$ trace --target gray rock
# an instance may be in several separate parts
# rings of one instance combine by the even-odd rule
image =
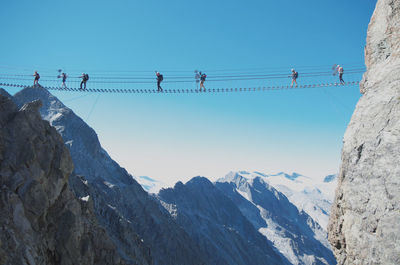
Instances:
[[[338,180],[338,185],[330,219],[329,230],[329,239],[332,245],[339,264],[400,264],[400,162],[400,10],[400,0],[378,0],[376,8],[368,29],[367,44],[365,48],[367,71],[364,75],[360,90],[364,94],[358,103],[344,137],[344,143],[342,153],[342,163]]]
[[[65,146],[60,135],[47,121],[43,121],[38,111],[41,105],[40,100],[24,105],[19,112],[15,105],[6,97],[0,94],[0,264],[126,264],[118,255],[115,247],[103,229],[97,224],[93,211],[93,206],[90,199],[82,200],[75,198],[68,185],[68,178],[73,169],[72,161],[68,150]]]
[[[197,242],[202,250],[207,253],[209,261],[207,264],[213,264],[228,265],[232,264],[245,265],[280,264],[278,265],[290,264],[286,258],[280,255],[279,251],[273,247],[272,243],[259,233],[251,223],[242,213],[231,199],[226,196],[206,178],[196,177],[184,185],[179,181],[174,188],[164,189],[159,192],[158,197],[163,205],[177,221]]]
[[[101,146],[96,132],[71,110],[45,89],[38,87],[28,87],[13,96],[13,100],[20,106],[27,102],[39,99],[43,102],[43,106],[40,110],[41,116],[51,124],[62,136],[70,152],[75,167],[70,179],[70,183],[75,194],[79,197],[85,197],[89,195],[93,202],[98,221],[106,230],[108,234],[116,245],[121,256],[128,260],[132,257],[151,256],[153,261],[143,260],[141,264],[170,265],[212,264],[207,262],[195,241],[175,222],[153,197],[149,196],[127,171],[118,165]]]
[[[13,98],[12,97],[5,89],[1,88],[0,89],[0,94],[8,98],[9,99]]]
[[[256,229],[269,240],[273,242],[275,247],[293,264],[337,264],[328,242],[326,242],[326,247],[322,242],[326,241],[326,232],[307,214],[303,211],[299,211],[295,205],[290,202],[286,196],[267,183],[264,178],[258,176],[252,179],[247,179],[238,173],[231,172],[223,178],[218,180],[215,185],[224,195],[231,199],[242,213],[253,225]]]

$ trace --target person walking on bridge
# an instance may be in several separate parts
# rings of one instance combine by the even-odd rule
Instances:
[[[34,82],[34,86],[37,85],[39,86],[38,80],[39,82],[40,76],[39,74],[36,70],[33,76],[35,77]]]
[[[86,89],[86,84],[89,79],[89,75],[85,73],[81,73],[83,74],[79,77],[83,79],[82,80],[80,84],[80,88],[82,91],[82,85],[84,85],[84,89]]]
[[[297,81],[298,76],[298,72],[295,71],[295,69],[291,69],[292,74],[291,75],[292,79],[291,86],[292,88],[294,83],[296,84],[296,88],[298,86]]]
[[[342,66],[338,65],[337,67],[337,71],[339,74],[339,78],[340,84],[344,85],[345,83],[344,79],[343,81],[343,76],[344,70]]]
[[[205,92],[206,92],[206,88],[204,87],[204,83],[206,79],[207,75],[205,73],[201,73],[200,71],[200,92],[203,87],[204,91]]]
[[[163,90],[161,86],[160,85],[163,80],[163,75],[156,71],[157,83],[157,92],[163,92]]]
[[[67,88],[66,83],[67,76],[66,73],[62,73],[60,77],[62,78],[62,83],[61,87],[63,88]]]

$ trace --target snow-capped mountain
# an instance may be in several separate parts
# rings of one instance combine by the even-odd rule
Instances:
[[[172,265],[201,264],[210,264],[204,257],[197,245],[180,226],[178,226],[165,210],[161,207],[157,201],[146,192],[142,188],[125,169],[121,168],[107,153],[100,145],[96,132],[71,110],[45,89],[38,87],[28,87],[14,95],[13,100],[20,106],[25,103],[38,99],[42,100],[43,106],[40,111],[42,117],[58,130],[70,151],[74,166],[74,171],[69,180],[75,194],[80,198],[89,196],[93,203],[100,224],[104,227],[111,238],[117,246],[121,256],[127,260],[129,264],[137,264],[138,257],[150,254],[153,260],[151,264],[160,265],[168,264]]]
[[[250,174],[246,172],[236,173],[231,172],[223,178],[218,180],[215,185],[220,190],[235,203],[240,210],[260,233],[273,242],[274,246],[293,264],[336,264],[336,262],[327,239],[327,232],[304,211],[299,209],[282,193],[276,189],[265,180],[266,176]],[[299,176],[289,175],[287,179],[296,180]]]
[[[116,163],[101,146],[94,130],[90,127],[70,109],[45,89],[38,87],[28,87],[11,98],[19,105],[38,99],[42,101],[41,115],[61,134],[70,152],[75,168],[69,180],[72,188],[77,197],[92,200],[99,223],[103,226],[116,245],[121,256],[130,263],[134,264],[142,256],[151,256],[152,260],[150,264],[172,264],[176,265],[207,264],[335,264],[332,254],[326,243],[326,234],[316,222],[306,214],[309,207],[305,204],[301,207],[295,203],[297,193],[313,194],[304,192],[310,183],[300,174],[286,174],[270,175],[242,172],[238,174],[233,173],[213,184],[204,178],[196,178],[186,184],[179,183],[172,189],[161,190],[156,197],[150,196],[142,187],[151,192],[156,191],[162,184],[148,177],[133,177]],[[334,181],[334,177],[328,177],[324,183],[328,186]],[[300,189],[300,182],[304,184],[304,188]]]
[[[331,205],[333,201],[335,189],[337,184],[336,175],[330,175],[320,180],[316,180],[300,174],[296,173],[289,174],[281,172],[277,174],[266,174],[258,172],[251,172],[241,171],[236,173],[249,180],[256,178],[260,178],[282,193],[288,198],[290,202],[297,206],[300,211],[304,211],[309,215],[326,231],[329,218]]]
[[[197,177],[184,184],[178,182],[173,188],[163,189],[159,192],[158,197],[162,204],[182,227],[195,239],[202,250],[208,253],[212,264],[228,265],[232,264],[241,265],[252,265],[275,264],[279,265],[290,264],[285,258],[280,256],[279,252],[267,238],[263,237],[243,214],[231,199],[226,196],[214,185],[207,178]]]

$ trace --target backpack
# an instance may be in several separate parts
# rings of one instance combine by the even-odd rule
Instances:
[[[296,73],[295,71],[294,78],[298,78],[299,75],[297,71]]]
[[[40,77],[39,73],[36,73],[36,79],[39,79]]]
[[[159,81],[163,81],[163,75],[161,73],[158,78],[159,78]]]
[[[206,81],[205,80],[207,76],[206,74],[202,74],[201,79],[202,81]]]
[[[88,81],[89,80],[89,76],[90,75],[86,74],[84,76],[85,81]]]

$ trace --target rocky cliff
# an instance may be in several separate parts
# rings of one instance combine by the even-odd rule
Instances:
[[[218,189],[226,196],[231,199],[242,213],[252,224],[255,229],[267,239],[273,243],[274,247],[288,259],[291,264],[307,264],[311,265],[324,264],[337,264],[329,245],[326,233],[309,215],[302,210],[299,211],[297,207],[282,193],[267,183],[269,177],[258,175],[252,176],[243,172],[237,173],[231,172],[215,184]],[[301,176],[300,175],[294,178],[295,179]]]
[[[90,127],[70,109],[54,96],[44,89],[39,87],[27,87],[13,96],[13,100],[20,106],[28,102],[39,99],[43,102],[43,106],[40,110],[41,116],[46,120],[59,132],[71,154],[74,165],[74,169],[69,182],[74,192],[80,197],[89,197],[93,199],[94,207],[98,222],[105,228],[108,234],[116,245],[121,256],[128,260],[132,257],[142,256],[148,253],[152,258],[152,265],[191,265],[212,264],[205,259],[204,255],[195,242],[168,214],[153,197],[149,196],[127,171],[119,166],[102,147],[95,131]],[[140,265],[147,265],[144,260]]]
[[[184,184],[179,181],[173,188],[163,189],[157,195],[161,203],[171,215],[196,241],[202,250],[206,252],[211,264],[229,264],[253,265],[270,264],[319,265],[337,264],[329,245],[326,232],[307,214],[303,211],[299,211],[284,195],[266,182],[267,176],[262,177],[259,175],[252,177],[246,172],[231,173],[214,183],[205,178],[196,177]]]
[[[360,88],[363,95],[357,105],[344,137],[344,143],[342,153],[342,163],[339,175],[335,201],[332,208],[329,226],[329,239],[332,245],[339,264],[400,264],[400,148],[400,0],[378,0],[375,11],[371,20],[368,30],[367,44],[365,50],[367,70]]]
[[[72,161],[68,150],[65,146],[61,137],[54,128],[50,126],[48,122],[42,120],[39,111],[41,104],[39,100],[25,105],[18,111],[14,103],[7,97],[0,94],[0,239],[0,264],[125,264],[120,258],[114,245],[103,229],[99,226],[93,213],[91,197],[77,199],[69,188],[68,178],[73,169]]]
[[[255,265],[272,264],[281,265],[290,264],[286,258],[280,255],[279,251],[264,237],[255,228],[241,212],[232,200],[226,196],[207,179],[200,177],[196,177],[185,184],[178,182],[173,188],[163,189],[159,192],[158,197],[163,205],[183,228],[188,232],[190,236],[196,240],[201,250],[207,253],[209,264],[230,265],[230,264],[241,265]]]

